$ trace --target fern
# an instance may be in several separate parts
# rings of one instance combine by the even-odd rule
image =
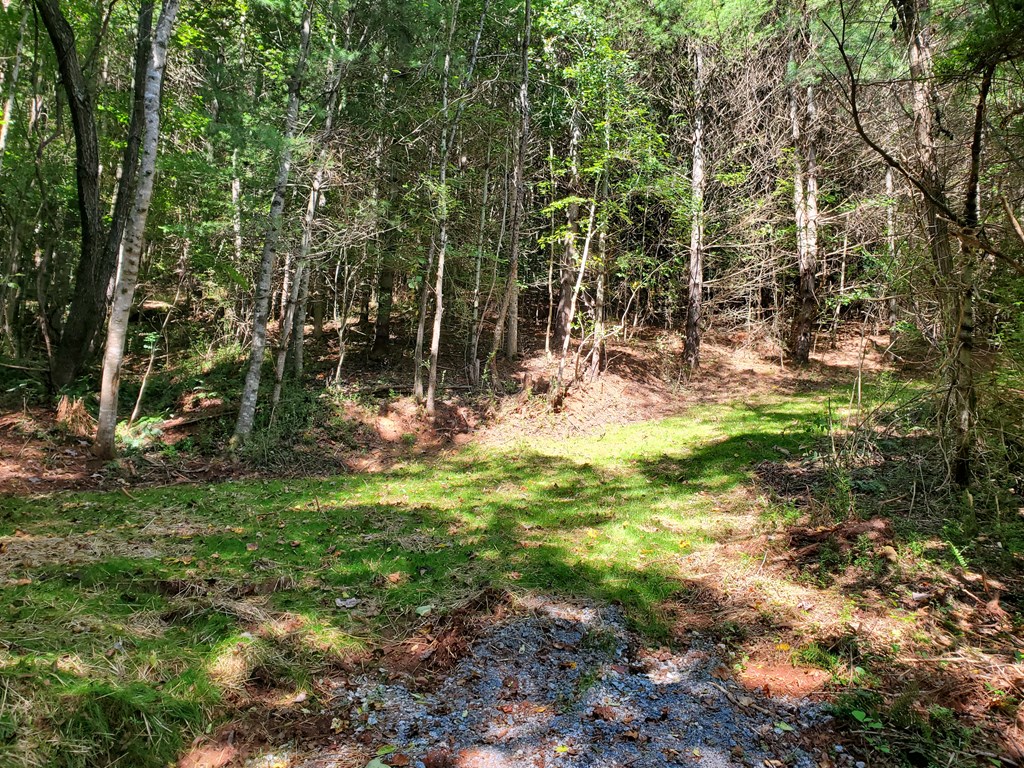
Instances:
[[[956,561],[962,569],[967,570],[968,568],[968,563],[961,550],[954,544],[950,541],[946,542]]]

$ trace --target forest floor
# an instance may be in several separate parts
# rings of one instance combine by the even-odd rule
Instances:
[[[205,392],[188,423],[166,425],[160,447],[114,466],[92,464],[74,435],[55,440],[44,411],[28,408],[6,415],[0,429],[0,608],[0,764],[29,766],[239,766],[323,768],[652,765],[761,766],[1015,765],[1020,759],[1024,646],[1020,640],[1024,532],[1015,514],[995,525],[975,509],[969,529],[944,485],[929,436],[906,426],[900,414],[921,406],[922,385],[889,372],[880,355],[885,339],[853,334],[806,369],[791,369],[741,343],[709,344],[702,373],[684,385],[672,369],[675,341],[661,334],[609,349],[608,371],[552,410],[543,392],[552,368],[540,354],[503,374],[519,384],[506,397],[447,399],[440,420],[430,425],[380,372],[366,372],[336,407],[261,468],[190,455],[174,443],[200,440],[190,427],[209,422],[223,405]]]

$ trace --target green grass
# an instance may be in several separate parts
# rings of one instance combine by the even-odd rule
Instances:
[[[494,449],[471,448],[444,459],[409,463],[378,475],[351,475],[322,480],[270,480],[107,493],[72,493],[0,501],[0,532],[9,546],[0,610],[0,763],[78,767],[107,765],[120,756],[119,766],[163,766],[186,743],[244,703],[247,684],[315,695],[315,678],[348,655],[412,627],[423,613],[434,615],[487,587],[537,590],[620,602],[635,627],[657,640],[666,635],[659,606],[685,586],[685,555],[729,537],[752,500],[745,492],[755,463],[806,449],[817,437],[823,394],[692,409],[681,417],[614,428],[597,437]]]

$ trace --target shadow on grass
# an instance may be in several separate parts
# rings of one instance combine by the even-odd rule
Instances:
[[[14,501],[0,515],[0,542],[5,548],[0,605],[0,763],[80,768],[104,765],[163,767],[195,735],[244,710],[284,722],[303,720],[294,703],[322,691],[321,680],[416,629],[425,632],[451,607],[482,590],[508,588],[619,602],[634,627],[656,641],[669,637],[662,605],[687,584],[680,558],[713,541],[711,530],[727,514],[715,506],[715,498],[748,483],[752,466],[782,448],[795,451],[804,434],[793,426],[801,409],[749,406],[701,419],[700,414],[617,431],[599,441],[570,442],[567,454],[467,451],[433,464],[410,464],[379,475],[351,475],[325,480],[268,480],[102,494],[67,494]]]

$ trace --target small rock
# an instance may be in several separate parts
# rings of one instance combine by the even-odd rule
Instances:
[[[430,750],[424,757],[423,761],[425,768],[452,768],[454,764],[452,753],[446,748],[441,747]]]

